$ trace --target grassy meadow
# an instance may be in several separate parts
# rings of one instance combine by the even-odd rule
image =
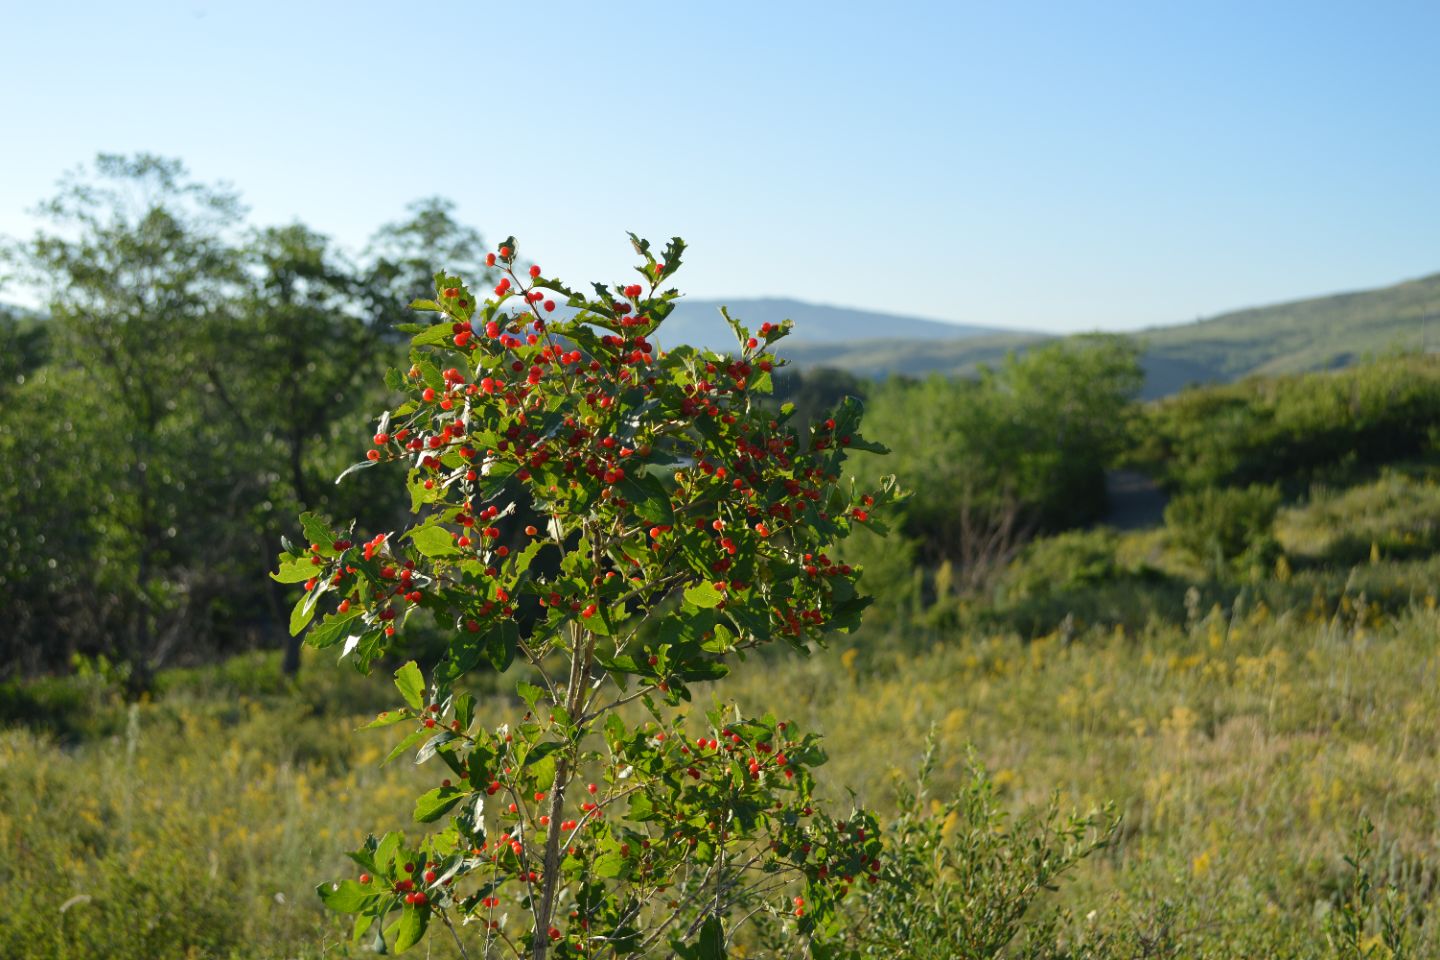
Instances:
[[[1348,948],[1337,939],[1335,916],[1355,891],[1354,830],[1366,817],[1375,825],[1364,876],[1392,899],[1409,956],[1434,956],[1440,947],[1434,910],[1440,806],[1440,655],[1432,563],[1386,559],[1381,545],[1426,536],[1440,505],[1435,482],[1387,476],[1282,514],[1276,526],[1296,562],[1344,547],[1328,532],[1338,523],[1374,541],[1334,594],[1318,581],[1285,594],[1306,572],[1271,573],[1225,596],[1201,580],[1172,608],[1135,630],[1103,612],[1036,637],[973,627],[973,611],[934,612],[871,624],[844,646],[809,657],[754,657],[727,682],[726,691],[744,706],[786,705],[791,716],[827,735],[831,792],[850,785],[862,802],[893,812],[896,785],[913,778],[928,734],[937,740],[931,796],[942,798],[965,783],[971,757],[983,763],[1002,803],[1015,812],[1058,796],[1061,807],[1085,810],[1112,802],[1123,818],[1115,842],[1082,863],[1037,912],[1060,910],[1058,931],[1038,956],[1387,956],[1378,905]],[[348,870],[338,852],[374,829],[403,828],[409,799],[423,787],[409,760],[378,767],[397,733],[353,729],[393,700],[388,685],[312,656],[294,685],[281,677],[277,657],[256,653],[213,667],[165,674],[154,697],[126,705],[102,672],[8,690],[10,708],[28,712],[0,735],[0,940],[15,957],[284,957],[349,955],[345,926],[321,911],[313,885]],[[1119,564],[1172,560],[1187,569],[1159,529],[1116,537]],[[510,699],[498,695],[481,705],[500,719]],[[425,949],[446,957],[449,943],[432,937]]]

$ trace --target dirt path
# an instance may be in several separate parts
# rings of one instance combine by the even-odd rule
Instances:
[[[1112,470],[1106,474],[1106,487],[1108,510],[1101,522],[1118,530],[1134,530],[1162,525],[1168,497],[1152,479],[1138,472],[1129,470]]]

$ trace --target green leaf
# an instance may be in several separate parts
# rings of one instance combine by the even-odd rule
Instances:
[[[379,896],[371,887],[364,886],[353,880],[348,879],[337,883],[321,883],[315,889],[327,908],[342,913],[358,913],[377,900]]]
[[[313,564],[309,556],[302,556],[297,558],[282,561],[279,570],[270,574],[272,579],[281,583],[291,583],[304,582],[316,576],[317,567]]]
[[[609,673],[616,674],[642,674],[650,671],[642,671],[634,657],[627,655],[620,655],[610,656],[603,651],[597,650],[594,655],[596,662]]]
[[[685,242],[679,237],[672,237],[663,254],[665,267],[661,275],[662,278],[667,278],[679,268],[683,252],[686,248]]]
[[[310,623],[317,609],[316,601],[318,594],[313,591],[300,597],[293,608],[289,622],[290,635],[296,636]]]
[[[726,954],[723,930],[720,919],[711,915],[702,926],[695,956],[697,960],[725,960]]]
[[[351,624],[360,614],[360,609],[353,608],[345,614],[337,614],[325,620],[313,628],[306,637],[306,642],[319,650],[333,645],[348,633]]]
[[[725,306],[721,306],[720,311],[723,317],[732,330],[738,341],[742,346],[746,343],[750,336],[750,331],[741,323],[729,315],[728,310]]]
[[[891,453],[890,448],[880,443],[867,440],[861,437],[852,435],[851,440],[846,449],[853,451],[864,451],[883,455],[887,455]]]
[[[522,681],[517,684],[517,693],[521,698],[532,710],[535,709],[537,703],[540,697],[544,695],[544,689],[527,682]]]
[[[729,668],[724,662],[708,660],[697,659],[686,661],[675,668],[675,675],[681,679],[690,682],[708,681],[720,679],[729,674]]]
[[[456,547],[451,533],[443,527],[431,524],[416,528],[410,532],[409,536],[421,554],[429,558],[440,558],[458,555],[461,551]]]
[[[691,604],[700,608],[713,608],[724,599],[723,595],[708,582],[700,582],[684,590],[684,599]]]
[[[380,764],[384,766],[412,748],[428,735],[429,731],[422,727],[410,733],[406,738],[396,745]]]
[[[468,729],[473,721],[474,713],[475,698],[467,692],[458,694],[454,701],[454,712],[461,725],[462,730]]]
[[[612,851],[601,855],[595,860],[593,869],[595,876],[602,878],[612,878],[619,877],[624,871],[627,865],[627,860],[616,851]]]
[[[414,811],[413,817],[416,823],[429,823],[438,819],[468,795],[467,791],[452,786],[433,789],[418,798]]]
[[[439,368],[434,363],[423,359],[416,362],[416,366],[419,370],[422,378],[426,385],[438,391],[443,390],[445,383],[443,376]]]
[[[300,515],[299,520],[305,535],[312,544],[319,544],[324,550],[333,550],[334,536],[327,523],[312,513],[307,512]]]
[[[403,908],[401,918],[399,922],[395,947],[396,952],[402,952],[417,943],[424,935],[428,922],[429,912],[428,908],[407,905]]]
[[[506,620],[501,622],[487,634],[485,656],[498,672],[503,672],[508,669],[513,661],[519,642],[519,627],[514,621]]]
[[[665,618],[660,625],[659,638],[660,643],[678,647],[695,647],[700,645],[704,634],[710,631],[715,627],[717,619],[716,613],[708,608],[695,611],[680,610]]]
[[[443,308],[433,300],[427,299],[416,299],[409,304],[411,309],[416,310],[434,312],[443,312]]]
[[[631,506],[637,516],[649,523],[658,524],[673,524],[674,518],[670,498],[664,486],[656,476],[647,473],[637,477],[628,476],[618,484],[618,488]]]
[[[547,787],[554,782],[557,766],[557,759],[553,753],[545,753],[536,758],[533,753],[526,759],[526,764],[536,783]]]
[[[377,844],[374,854],[374,863],[379,872],[390,872],[390,868],[403,840],[403,835],[396,831],[386,832]]]
[[[414,661],[409,661],[398,669],[395,673],[395,684],[405,701],[417,712],[422,710],[424,706],[424,694],[425,686],[422,673]]]
[[[382,728],[413,718],[409,712],[397,709],[386,711],[358,729],[362,730]]]
[[[652,801],[644,792],[635,792],[630,798],[627,818],[634,822],[644,822],[655,819],[657,815]]]
[[[454,335],[452,331],[452,323],[437,323],[424,329],[412,338],[411,345],[416,347],[434,345],[438,345],[449,342]]]

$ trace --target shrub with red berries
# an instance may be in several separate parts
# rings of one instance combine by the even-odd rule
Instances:
[[[855,490],[842,471],[852,451],[885,452],[860,435],[860,404],[848,399],[821,423],[800,423],[765,400],[788,323],[751,332],[727,314],[738,344],[730,354],[658,346],[678,293],[661,287],[679,268],[685,244],[673,239],[660,260],[633,234],[642,282],[576,291],[537,268],[519,269],[513,237],[494,256],[504,275],[490,297],[478,300],[458,277],[437,275],[436,298],[412,304],[439,320],[414,326],[411,365],[386,379],[405,400],[380,417],[369,456],[349,470],[400,465],[417,519],[405,530],[362,533],[304,514],[305,546],[287,544],[276,579],[305,585],[290,622],[316,648],[336,647],[361,670],[402,645],[413,617],[437,622],[450,639],[428,678],[411,662],[395,674],[404,703],[369,724],[409,728],[390,758],[409,752],[443,767],[437,787],[417,799],[413,820],[449,824],[417,842],[390,831],[352,854],[362,878],[319,887],[328,906],[356,916],[355,935],[405,950],[438,920],[483,955],[600,957],[663,952],[678,956],[719,956],[746,916],[778,917],[805,941],[822,928],[852,885],[875,882],[882,850],[873,819],[861,810],[839,820],[819,813],[811,771],[825,759],[817,739],[771,716],[685,715],[694,684],[721,679],[744,652],[780,639],[802,650],[855,625],[868,600],[856,589],[860,571],[833,558],[834,545],[899,495],[891,478],[874,490]],[[466,680],[480,670],[516,671],[524,715],[499,727],[482,724]],[[644,707],[649,719],[627,725],[631,703]]]

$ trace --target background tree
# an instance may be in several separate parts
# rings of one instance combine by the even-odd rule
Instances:
[[[41,231],[20,251],[28,278],[44,292],[58,403],[73,402],[75,416],[104,419],[103,437],[55,448],[49,456],[69,454],[84,477],[103,478],[103,495],[82,498],[89,521],[85,536],[96,593],[87,599],[92,622],[105,624],[120,654],[144,670],[159,663],[180,640],[195,611],[207,601],[209,578],[186,564],[178,529],[205,531],[224,510],[225,491],[210,466],[210,437],[218,430],[199,359],[211,334],[229,321],[233,290],[242,278],[233,238],[242,212],[237,197],[228,189],[194,183],[180,163],[141,153],[133,157],[101,155],[92,168],[66,176],[59,193],[39,207],[53,228]],[[53,532],[71,532],[83,522],[76,517]]]
[[[925,479],[904,507],[903,532],[915,541],[922,559],[934,565],[948,560],[960,569],[962,585],[977,586],[1011,558],[1034,531],[1059,529],[1091,521],[1104,512],[1104,469],[1123,451],[1134,400],[1142,381],[1136,347],[1123,337],[1097,336],[1051,344],[1008,359],[997,368],[983,368],[979,380],[954,380],[936,376],[920,381],[892,378],[873,387],[869,408],[870,427],[893,447],[898,471]],[[875,468],[861,462],[862,476]]]
[[[45,306],[40,315],[7,308],[0,315],[0,548],[0,598],[12,626],[0,643],[6,670],[54,669],[76,652],[130,663],[138,687],[160,663],[286,642],[290,670],[299,664],[275,587],[259,577],[285,518],[298,510],[399,511],[407,499],[363,476],[340,488],[332,478],[363,452],[364,414],[378,399],[378,372],[405,353],[394,327],[416,290],[418,263],[455,263],[485,273],[479,233],[454,219],[452,205],[436,198],[412,204],[408,218],[379,229],[364,259],[350,259],[328,238],[300,224],[247,230],[233,190],[194,181],[179,162],[143,154],[105,157],[63,179],[55,196],[39,207],[47,225],[34,238],[7,248],[5,262]]]
[[[465,277],[479,289],[494,283],[499,277],[498,270],[485,262],[486,248],[480,232],[456,219],[454,202],[441,197],[429,197],[414,201],[406,208],[407,218],[382,225],[369,240],[364,259],[365,290],[374,321],[380,329],[389,331],[396,324],[412,320],[409,303],[433,296],[434,274],[438,270]]]
[[[377,507],[385,503],[384,492],[362,481],[341,490],[332,482],[339,465],[359,457],[363,410],[374,392],[369,386],[391,358],[380,326],[367,315],[364,280],[357,268],[336,251],[330,239],[300,224],[255,231],[241,252],[246,278],[233,303],[234,321],[217,330],[198,360],[205,377],[204,386],[224,413],[226,446],[233,452],[223,467],[231,488],[230,520],[219,533],[220,556],[233,564],[232,628],[258,632],[257,642],[284,643],[286,673],[299,669],[298,647],[287,635],[277,590],[268,586],[257,591],[254,569],[268,560],[269,546],[282,527],[281,519],[294,511],[336,507],[337,497],[372,497]]]

